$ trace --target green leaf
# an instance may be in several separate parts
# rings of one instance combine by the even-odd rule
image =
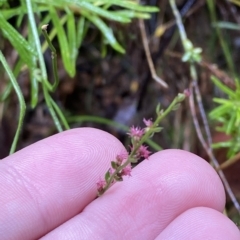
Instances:
[[[154,127],[154,132],[157,133],[162,131],[163,127],[156,127],[155,129]]]
[[[238,30],[238,31],[240,30],[240,26],[239,25],[235,23],[222,21],[219,21],[212,24],[213,27],[217,27],[225,29],[234,30]]]
[[[22,59],[27,65],[28,66],[32,66],[33,64],[31,60],[32,60],[32,55],[35,55],[36,57],[36,53],[34,50],[26,40],[18,33],[14,27],[7,22],[1,13],[0,14],[0,27],[3,32],[5,37],[9,40],[18,53]]]
[[[227,141],[225,142],[221,142],[215,143],[211,145],[213,149],[214,147],[214,149],[221,148],[227,148],[231,147],[232,144],[231,141]]]
[[[228,135],[233,132],[236,127],[235,125],[236,117],[236,113],[233,112],[231,115],[231,117],[228,122],[226,128],[226,134],[228,134]]]
[[[181,104],[179,103],[176,104],[176,105],[172,107],[172,111],[174,111],[178,110]]]
[[[76,64],[76,60],[78,52],[77,45],[77,39],[76,32],[75,19],[74,14],[68,8],[66,9],[67,15],[67,33],[69,46],[69,50],[70,54],[71,64],[75,66]]]
[[[36,56],[32,56],[32,61],[33,65],[29,68],[30,73],[31,91],[31,107],[33,110],[36,106],[38,102],[38,80],[35,73],[38,68],[37,65],[37,58]],[[28,35],[29,39],[28,39],[34,49],[35,45],[34,38],[31,26],[30,25],[28,21],[28,29],[29,33]]]
[[[131,163],[137,163],[138,161],[138,159],[133,157],[130,159]]]
[[[14,153],[16,149],[17,144],[19,137],[25,114],[26,106],[25,101],[20,88],[15,78],[13,73],[10,68],[3,54],[2,55],[2,51],[0,51],[0,61],[2,64],[9,77],[13,87],[17,95],[20,107],[20,112],[19,116],[17,129],[15,134],[13,142],[11,147],[10,154]]]
[[[216,108],[212,111],[210,112],[209,117],[213,119],[217,119],[221,116],[225,114],[228,114],[230,109],[232,109],[227,105],[222,105]]]
[[[230,97],[234,98],[236,96],[235,92],[222,83],[221,81],[214,76],[211,76],[211,79],[218,88],[220,89]]]
[[[1,13],[3,17],[7,20],[10,18],[11,18],[17,15],[18,16],[22,14],[25,14],[26,12],[26,8],[25,10],[22,6],[20,7],[8,9],[1,9]]]
[[[213,98],[213,100],[215,103],[222,104],[226,105],[231,106],[233,105],[233,101],[227,99],[217,98]]]
[[[82,12],[82,13],[85,17],[96,25],[102,33],[107,40],[110,45],[117,51],[121,53],[125,53],[125,51],[117,41],[114,36],[111,28],[108,27],[98,16],[94,15],[87,14],[86,12]]]
[[[117,1],[113,0],[103,1],[99,1],[93,0],[93,1],[71,0],[60,0],[56,1],[50,0],[35,0],[36,2],[41,3],[48,4],[62,8],[67,7],[73,7],[75,10],[77,6],[80,11],[86,11],[92,14],[98,15],[107,19],[124,23],[126,23],[130,22],[130,20],[128,16],[126,16],[119,14],[114,11],[105,10],[103,7],[98,7],[106,4],[109,5],[113,5],[136,11],[143,12],[157,12],[160,10],[156,7],[150,6],[144,6],[132,1]]]
[[[150,19],[151,17],[151,15],[147,13],[138,12],[131,10],[119,10],[114,12],[116,13],[120,16],[122,16],[126,17],[130,19],[135,18]]]
[[[85,1],[77,1],[76,4],[78,6],[82,9],[86,11],[86,10],[90,12],[92,14],[96,15],[96,14],[103,17],[108,19],[111,20],[124,23],[129,23],[130,21],[130,19],[124,16],[119,15],[113,11],[104,10],[103,8],[98,7],[93,4],[89,3]],[[68,1],[65,2],[73,2],[68,0]]]
[[[111,161],[111,165],[113,169],[117,169],[118,167],[119,166],[115,163],[117,162]]]
[[[76,65],[72,64],[71,57],[69,49],[69,44],[67,40],[66,34],[61,23],[56,11],[53,7],[50,7],[50,15],[55,28],[56,28],[57,32],[57,37],[60,45],[61,57],[62,57],[64,66],[68,74],[72,77],[75,75],[75,66]]]
[[[110,173],[109,170],[108,170],[105,175],[105,181],[108,182],[110,177]]]
[[[83,16],[82,15],[77,24],[77,33],[76,40],[77,48],[79,48],[81,46],[83,39],[86,34],[88,27],[88,25]]]
[[[97,5],[109,4],[124,7],[122,8],[131,9],[136,11],[147,12],[158,12],[159,10],[160,9],[154,6],[151,6],[141,5],[137,2],[129,1],[117,0],[119,1],[113,0],[108,0],[98,1],[92,0],[92,3],[93,1],[96,5],[99,1],[99,4]]]
[[[161,105],[162,104],[158,103],[156,109],[156,114],[159,115],[161,109]]]

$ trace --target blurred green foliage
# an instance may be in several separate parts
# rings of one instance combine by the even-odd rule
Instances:
[[[17,61],[14,65],[14,69],[10,69],[1,51],[1,61],[5,70],[8,74],[10,80],[5,88],[0,94],[0,101],[5,101],[10,95],[13,89],[17,93],[20,105],[20,113],[19,122],[14,141],[10,152],[13,153],[16,148],[17,141],[22,124],[25,112],[25,105],[23,96],[16,80],[18,76],[23,69],[28,69],[30,74],[31,88],[31,99],[29,105],[34,109],[38,103],[39,91],[43,92],[45,101],[56,127],[60,131],[70,128],[62,112],[50,95],[56,89],[57,85],[56,81],[52,84],[49,80],[44,61],[43,54],[46,50],[48,46],[47,41],[41,43],[39,39],[42,25],[51,23],[51,28],[49,34],[50,40],[57,38],[64,67],[70,77],[74,77],[76,73],[76,62],[78,55],[79,49],[84,38],[87,34],[90,26],[96,28],[101,32],[103,37],[102,45],[108,45],[121,54],[125,53],[124,49],[115,37],[113,29],[107,25],[109,21],[114,21],[123,24],[129,23],[135,18],[141,18],[145,19],[150,18],[150,13],[158,11],[158,8],[140,5],[137,1],[129,0],[101,0],[97,1],[93,0],[57,0],[20,0],[20,4],[14,8],[9,6],[8,1],[0,0],[0,27],[3,37],[2,41],[8,40],[16,51],[19,57]],[[24,38],[18,29],[24,25],[27,29],[27,36]],[[16,20],[16,25],[11,25],[8,21],[14,17]],[[24,21],[28,16],[28,22],[27,27]],[[53,68],[56,67],[53,60]]]

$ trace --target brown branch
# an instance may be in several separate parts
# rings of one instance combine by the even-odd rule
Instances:
[[[151,57],[151,53],[150,52],[148,43],[147,36],[143,20],[141,19],[139,19],[139,26],[142,40],[144,49],[147,59],[151,74],[152,78],[159,83],[159,84],[165,88],[168,88],[168,86],[166,82],[161,79],[161,78],[157,76],[155,68]]]
[[[201,131],[200,128],[200,126],[197,118],[196,113],[194,102],[194,97],[192,93],[189,98],[189,103],[192,116],[194,125],[197,133],[197,135],[203,147],[207,153],[209,157],[215,168],[215,170],[216,168],[221,179],[230,198],[238,212],[240,215],[240,206],[234,194],[231,189],[227,180],[223,172],[219,167],[219,164],[212,151],[211,147],[208,146],[205,141]],[[191,88],[191,92],[193,92],[193,88],[194,86],[192,84]]]

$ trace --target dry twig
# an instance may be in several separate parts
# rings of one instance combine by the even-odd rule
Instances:
[[[166,82],[161,79],[161,78],[157,76],[155,68],[152,60],[151,55],[148,44],[147,36],[146,31],[143,20],[141,19],[139,19],[139,26],[141,34],[143,44],[145,53],[147,58],[148,63],[150,70],[152,78],[156,81],[162,86],[165,88],[168,88],[168,86]]]

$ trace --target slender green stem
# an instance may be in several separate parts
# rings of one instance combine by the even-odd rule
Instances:
[[[42,79],[44,83],[49,91],[53,91],[55,90],[58,83],[58,81],[55,81],[53,87],[49,82],[48,80],[46,68],[44,60],[43,55],[41,48],[41,44],[39,38],[37,29],[35,21],[32,7],[31,0],[26,0],[27,9],[28,13],[28,16],[31,28],[33,34],[33,38],[35,43],[36,51],[37,49],[39,63],[42,77]],[[54,62],[53,67],[55,69],[56,69],[56,65]],[[56,75],[54,75],[54,76],[56,80]]]
[[[58,115],[60,119],[62,122],[62,123],[66,130],[69,130],[70,128],[66,119],[62,112],[58,106],[53,99],[49,96],[50,101],[54,109]]]
[[[63,131],[63,129],[59,120],[55,112],[51,102],[51,98],[49,94],[48,90],[44,83],[42,83],[43,91],[45,100],[51,115],[53,119],[55,125],[58,131],[61,132]]]
[[[42,76],[43,80],[46,85],[48,89],[48,90],[52,90],[52,86],[51,85],[48,81],[47,73],[45,64],[41,48],[41,44],[39,38],[37,29],[33,12],[31,0],[25,0],[26,2],[27,9],[28,13],[28,16],[31,28],[33,34],[33,38],[35,43],[35,45],[38,55],[39,63]]]
[[[54,80],[54,82],[52,87],[52,91],[55,91],[59,83],[59,79],[57,71],[57,55],[56,50],[52,44],[47,33],[47,26],[49,25],[46,25],[42,26],[42,32],[48,44],[50,49],[51,49],[51,54],[53,70]]]
[[[187,51],[187,49],[186,44],[185,44],[187,40],[187,36],[185,30],[185,29],[182,23],[181,17],[178,10],[176,6],[175,0],[171,0],[169,1],[172,8],[173,12],[175,16],[179,31],[179,32],[185,51]]]
[[[15,78],[13,73],[10,68],[3,54],[2,55],[2,51],[0,51],[0,61],[2,62],[3,66],[7,73],[10,79],[12,85],[17,95],[19,101],[20,109],[18,124],[17,128],[12,145],[10,150],[10,154],[14,153],[16,149],[16,148],[20,133],[24,118],[25,114],[26,106],[21,90]]]
[[[48,35],[48,36],[50,40],[51,41],[57,34],[57,29],[55,28],[53,28],[49,34]],[[60,20],[60,24],[63,26],[67,21],[68,17],[67,19],[67,15],[64,15]],[[46,39],[42,45],[42,52],[45,52],[48,46],[48,43]],[[51,19],[49,15],[48,18],[49,16],[49,20],[47,17],[47,19],[42,21],[42,23],[50,22]]]
[[[9,96],[12,90],[12,86],[13,88],[11,81],[9,81],[5,89],[4,89],[2,94],[0,94],[0,102],[2,102],[6,100]],[[15,79],[17,77],[21,70],[22,64],[23,66],[23,62],[20,58],[16,65],[15,66],[13,70],[13,75],[14,73]]]
[[[12,85],[11,81],[9,82],[8,82],[2,93],[0,95],[0,102],[4,102],[8,97],[10,94],[12,90]]]

